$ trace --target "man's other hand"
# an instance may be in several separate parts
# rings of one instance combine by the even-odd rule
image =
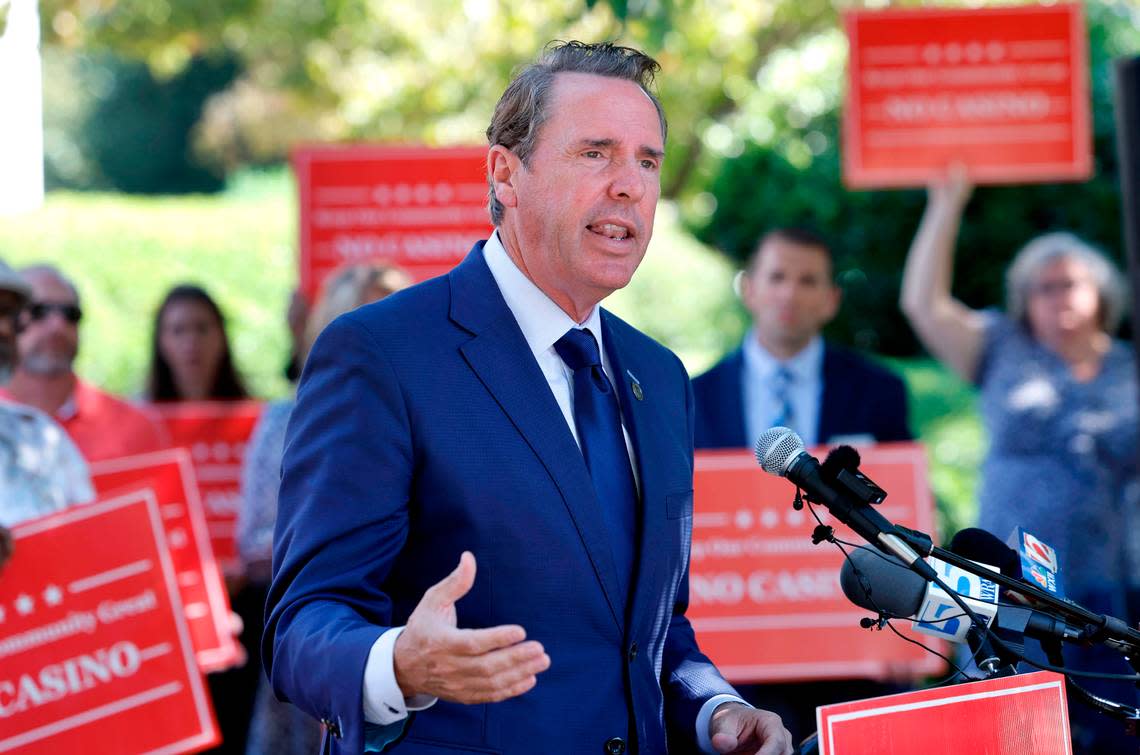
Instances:
[[[537,685],[537,675],[550,667],[550,660],[539,642],[525,641],[526,633],[520,625],[505,625],[480,629],[458,629],[455,605],[473,586],[476,572],[475,557],[469,552],[464,552],[455,571],[427,590],[408,620],[394,647],[394,665],[397,684],[405,698],[424,694],[455,702],[468,704],[496,702],[523,694]]]
[[[723,755],[789,755],[793,752],[792,737],[776,713],[757,709],[734,702],[727,702],[717,707],[710,720],[710,735],[714,750]]]

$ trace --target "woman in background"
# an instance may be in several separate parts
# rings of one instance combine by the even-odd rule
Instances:
[[[243,381],[234,366],[225,327],[225,320],[217,304],[204,289],[195,285],[183,284],[175,287],[166,295],[156,315],[153,332],[151,363],[145,398],[153,402],[216,400],[240,400],[250,397]]]
[[[242,488],[242,507],[239,512],[237,536],[239,550],[249,581],[266,590],[270,580],[273,537],[277,511],[277,498],[286,429],[295,399],[268,403],[252,435],[243,465]],[[319,333],[336,317],[359,306],[381,299],[411,283],[410,278],[399,268],[383,265],[356,265],[341,269],[327,280],[307,324],[299,358],[300,365]],[[247,755],[316,753],[319,749],[321,730],[317,722],[294,706],[277,701],[267,680],[262,675],[250,727]]]
[[[213,298],[200,286],[189,284],[174,286],[165,296],[154,318],[150,369],[144,399],[154,403],[170,403],[188,401],[241,401],[251,397],[233,363],[223,315]],[[259,647],[264,620],[265,589],[249,583],[244,576],[226,574],[226,580],[232,610],[241,620],[240,642],[247,658],[244,665],[208,675],[207,680],[223,741],[213,752],[240,755],[244,750],[261,668]]]
[[[1136,621],[1136,607],[1128,601],[1140,582],[1135,546],[1139,490],[1137,370],[1131,348],[1112,337],[1124,313],[1127,296],[1121,275],[1103,254],[1069,233],[1050,233],[1033,239],[1018,252],[1007,271],[1007,311],[971,309],[951,295],[954,245],[971,188],[960,173],[929,189],[929,202],[906,261],[900,306],[928,351],[980,390],[980,413],[991,444],[982,466],[979,490],[979,525],[1004,540],[1017,525],[1023,527],[1057,550],[1066,596],[1095,611]],[[1074,741],[1081,752],[1116,752],[1127,741],[1118,738],[1122,725],[1074,704]],[[1070,667],[1130,673],[1120,656],[1100,649],[1065,649]],[[1077,680],[1108,697],[1135,704],[1135,689],[1120,683],[1104,686]]]

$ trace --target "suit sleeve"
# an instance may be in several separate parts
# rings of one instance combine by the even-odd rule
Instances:
[[[885,409],[880,416],[885,421],[876,433],[876,439],[881,442],[900,441],[909,441],[914,439],[908,420],[908,398],[906,386],[902,379],[889,373],[890,379],[882,382],[883,388],[882,405]]]
[[[274,574],[267,603],[267,617],[262,650],[269,678],[276,693],[315,717],[331,723],[329,732],[340,737],[339,750],[363,752],[365,736],[362,695],[363,672],[370,648],[391,623],[391,600],[381,587],[406,539],[413,453],[409,421],[396,375],[375,338],[352,313],[333,322],[316,341],[304,372],[286,436],[273,557]]]
[[[735,689],[724,679],[709,658],[700,651],[691,625],[686,615],[689,597],[689,562],[692,520],[688,517],[682,544],[684,566],[675,598],[673,613],[664,646],[662,673],[662,686],[665,702],[665,717],[671,748],[683,752],[698,752],[695,723],[702,705],[715,695],[724,694],[739,696]],[[690,466],[691,468],[694,419],[694,404],[692,386],[681,367],[685,386]]]

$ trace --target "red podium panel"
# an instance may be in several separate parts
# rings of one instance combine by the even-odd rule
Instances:
[[[313,301],[325,276],[344,264],[380,261],[395,264],[407,270],[417,281],[446,273],[465,256],[475,242],[488,236],[491,230],[487,206],[486,146],[441,148],[367,145],[325,145],[297,149],[292,156],[300,205],[300,285],[309,301]]]
[[[206,673],[227,668],[238,662],[240,655],[230,627],[230,608],[223,578],[213,555],[205,517],[189,455],[183,448],[103,461],[91,464],[92,481],[100,497],[149,489],[156,497],[167,543],[175,571],[181,599],[199,667]]]
[[[687,613],[702,647],[729,680],[740,682],[928,675],[941,671],[941,660],[889,634],[862,630],[858,621],[869,614],[848,601],[838,583],[844,555],[832,544],[813,545],[810,538],[817,523],[808,510],[793,510],[794,484],[763,472],[750,450],[697,452],[694,477],[694,520],[690,572],[690,606]],[[888,520],[926,532],[932,531],[934,508],[927,481],[925,449],[916,444],[885,444],[861,449],[863,471],[889,493],[879,510]],[[845,541],[861,544],[865,541],[832,518],[822,506],[815,511]],[[899,621],[894,624],[905,634],[941,650],[944,646],[923,635],[910,633],[909,622]]]
[[[0,578],[0,753],[87,753],[95,755],[129,752],[174,753],[201,750],[219,741],[216,726],[186,626],[156,501],[152,493],[145,492],[93,503],[14,526],[15,554]]]
[[[922,185],[945,174],[949,163],[962,162],[975,182],[1001,183],[1087,179],[1093,170],[1086,34],[1081,6],[1076,3],[985,8],[920,8],[848,12],[844,17],[850,51],[847,92],[843,118],[843,172],[846,185],[856,188]]]
[[[1071,755],[1072,751],[1063,676],[1050,672],[1033,673],[820,707],[816,712],[821,755],[909,755],[918,751],[925,755],[960,755],[964,753],[1000,753],[1004,755]]]
[[[241,571],[236,542],[236,518],[241,505],[240,492],[241,469],[247,443],[261,412],[262,403],[254,401],[165,403],[151,405],[166,427],[173,446],[186,448],[190,453],[201,501],[204,508],[213,553],[225,575],[236,575]]]

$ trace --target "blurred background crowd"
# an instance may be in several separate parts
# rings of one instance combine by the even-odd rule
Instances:
[[[763,328],[764,260],[781,259],[785,275],[817,276],[805,307],[809,340],[821,329],[828,343],[863,353],[903,378],[910,416],[877,440],[919,439],[928,448],[942,534],[982,521],[1003,538],[1011,524],[999,503],[1023,488],[978,487],[978,470],[1024,451],[1025,425],[1001,413],[1010,371],[1044,354],[1077,387],[1060,400],[1073,409],[1104,402],[1115,423],[1075,429],[1114,438],[1093,465],[1113,478],[1091,475],[1108,497],[1136,495],[1136,373],[1127,347],[1110,339],[1127,308],[1119,275],[1123,246],[1109,60],[1140,50],[1140,9],[1127,0],[1088,0],[1095,175],[1085,183],[971,188],[960,175],[925,190],[846,191],[840,182],[839,123],[846,44],[838,19],[842,8],[882,5],[811,0],[655,2],[648,0],[547,0],[519,5],[477,0],[429,2],[351,0],[199,3],[188,0],[41,0],[46,196],[42,209],[0,218],[0,257],[17,269],[31,296],[20,320],[20,361],[4,395],[57,417],[90,461],[159,447],[162,431],[137,404],[193,400],[270,399],[246,456],[240,536],[246,583],[233,586],[234,608],[255,625],[267,581],[278,470],[293,381],[316,334],[337,314],[409,284],[402,271],[381,267],[345,268],[310,308],[296,296],[296,197],[286,163],[291,149],[305,142],[355,140],[443,145],[477,143],[511,71],[551,38],[615,39],[650,51],[662,64],[659,90],[670,124],[657,226],[643,270],[606,306],[677,352],[695,377]],[[297,719],[297,732],[282,723],[254,719],[250,751],[282,751],[262,740],[283,732],[295,742],[317,733],[310,720]],[[125,399],[101,408],[117,417],[118,434],[83,428],[83,395],[95,400],[101,390]],[[772,229],[812,229],[814,236],[784,234],[785,256],[752,256]],[[1105,610],[1135,615],[1135,606],[1113,604],[1089,579],[1071,590]],[[1089,543],[1121,536],[1120,519],[1109,518],[1084,531]],[[1070,437],[1076,419],[1028,431],[1038,441]],[[1027,246],[1035,236],[1062,229],[1073,234]],[[0,30],[20,0],[0,5]],[[272,708],[263,681],[257,705]],[[1038,479],[1041,489],[1057,495],[1057,483]],[[1015,487],[1033,474],[1005,478]],[[242,684],[257,686],[256,669]]]

